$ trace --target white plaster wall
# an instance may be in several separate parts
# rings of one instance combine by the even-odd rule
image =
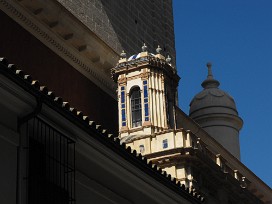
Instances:
[[[157,137],[152,140],[154,140],[152,148],[152,152],[156,152],[160,151],[174,148],[175,141],[174,140],[174,136],[173,132],[168,132],[170,133],[160,134],[162,135],[157,135]],[[163,140],[165,140],[166,138],[168,142],[168,146],[167,148],[163,148]]]
[[[143,134],[146,135],[151,135],[152,134],[152,130],[151,127],[146,127],[148,128],[143,128]]]
[[[184,138],[183,134],[185,133],[181,132],[177,132],[175,136],[176,143],[176,147],[183,147],[184,143],[183,140],[184,142]]]
[[[140,151],[140,145],[144,145],[144,149],[145,149],[143,153],[141,154],[145,155],[143,154],[147,154],[151,153],[151,140],[148,136],[148,138],[146,138],[134,141],[133,144],[133,145],[135,149],[138,153],[142,153]]]
[[[137,152],[140,153],[139,145],[140,147],[140,145],[144,145],[144,139],[140,139],[142,140],[137,140],[132,143],[134,143],[134,147]]]
[[[177,165],[176,174],[177,178],[180,179],[185,179],[186,178],[186,174],[185,167],[184,165],[179,165],[178,167]]]
[[[165,170],[169,175],[170,173],[172,177],[177,177],[176,172],[176,167],[174,166],[170,167],[167,167],[162,170]]]

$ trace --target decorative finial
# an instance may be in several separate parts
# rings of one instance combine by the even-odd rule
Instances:
[[[206,79],[202,82],[201,86],[205,89],[211,88],[215,88],[219,87],[220,83],[219,81],[213,78],[212,69],[212,65],[209,61],[206,66],[207,66],[208,70],[208,75]]]
[[[121,58],[126,58],[126,54],[123,49],[121,55],[120,53]]]
[[[212,63],[210,62],[208,62],[206,66],[207,66],[208,70],[208,74],[207,78],[209,79],[213,79],[212,68]]]
[[[160,46],[158,45],[157,49],[156,50],[157,54],[160,54],[161,50],[162,50]]]
[[[147,51],[147,47],[145,43],[143,43],[142,50],[142,52],[146,52]]]
[[[171,59],[169,55],[168,55],[166,59],[166,61],[169,65],[170,64],[172,59]]]

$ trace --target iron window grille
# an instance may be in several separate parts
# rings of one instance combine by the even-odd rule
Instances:
[[[28,163],[27,167],[28,177],[28,203],[30,204],[34,203],[47,204],[75,204],[75,142],[39,118],[35,117],[27,122],[26,133],[26,138],[28,146]]]
[[[131,113],[132,123],[132,127],[137,127],[142,125],[142,114],[141,97],[141,92],[139,87],[136,87],[132,89],[131,94]]]

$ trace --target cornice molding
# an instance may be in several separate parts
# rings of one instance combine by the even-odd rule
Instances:
[[[103,68],[103,64],[107,60],[102,57],[109,57],[107,52],[105,55],[105,49],[104,52],[105,56],[101,57],[99,63],[95,63],[82,54],[85,54],[79,52],[82,52],[66,42],[64,36],[63,38],[59,35],[53,31],[53,28],[40,21],[38,18],[35,18],[35,13],[32,13],[19,3],[24,1],[0,0],[0,9],[25,29],[33,35],[45,45],[85,76],[93,82],[104,91],[114,98],[116,98],[115,92],[116,88],[116,85],[109,76],[102,72]],[[102,41],[95,36],[92,36],[91,31],[86,31],[87,36],[94,39],[100,43],[105,48]],[[117,55],[112,49],[108,47],[107,50],[112,56],[111,61],[113,57],[117,57]],[[61,6],[57,4],[53,6]],[[62,8],[60,12],[64,12]],[[109,64],[112,62],[106,62]],[[102,65],[98,64],[102,62]]]

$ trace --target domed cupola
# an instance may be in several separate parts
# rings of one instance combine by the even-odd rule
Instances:
[[[208,75],[206,79],[201,84],[204,89],[193,98],[190,104],[189,116],[193,119],[207,132],[213,137],[223,146],[237,158],[240,159],[239,132],[242,127],[243,123],[242,119],[238,115],[238,114],[234,100],[229,94],[222,90],[218,88],[220,84],[219,80],[214,79],[212,74],[211,63],[207,63],[208,71]]]

